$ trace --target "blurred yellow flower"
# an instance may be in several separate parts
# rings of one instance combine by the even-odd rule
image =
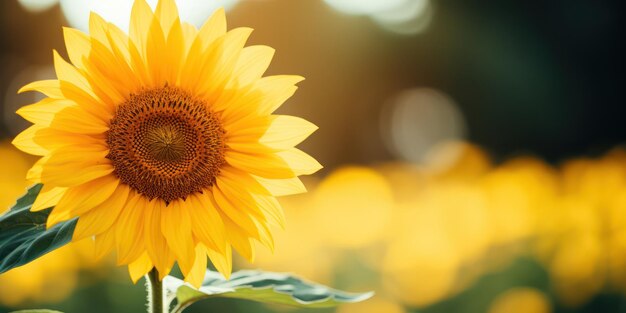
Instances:
[[[626,153],[621,149],[616,149],[597,159],[583,158],[568,161],[561,167],[561,190],[557,205],[557,214],[548,215],[542,212],[541,216],[545,222],[544,231],[538,238],[539,256],[547,266],[555,289],[562,302],[570,306],[578,306],[588,301],[591,297],[607,287],[626,291],[625,279],[626,275],[626,218],[624,212],[626,205]]]
[[[405,306],[423,308],[456,295],[472,285],[477,279],[486,273],[504,269],[520,256],[535,256],[548,270],[552,285],[561,303],[572,306],[580,305],[607,287],[626,292],[626,155],[619,148],[598,159],[578,159],[567,162],[561,168],[555,168],[536,158],[525,156],[514,158],[500,165],[492,165],[480,149],[469,144],[455,143],[462,153],[445,168],[433,170],[411,164],[395,162],[369,167],[342,167],[332,172],[318,184],[308,184],[310,194],[281,199],[292,223],[288,232],[277,236],[280,247],[273,256],[268,253],[260,253],[259,265],[280,271],[299,271],[310,277],[326,281],[346,274],[335,276],[334,268],[357,264],[366,266],[378,276],[356,270],[346,279],[362,288],[377,289],[382,298],[358,305],[341,307],[341,312],[393,312]],[[489,312],[551,312],[551,305],[544,294],[536,290],[521,288],[504,293],[493,303]],[[328,216],[335,216],[338,221],[328,221]]]
[[[552,312],[552,307],[550,301],[545,294],[538,290],[530,288],[515,288],[506,291],[495,299],[489,308],[488,313],[548,313]]]
[[[409,305],[422,307],[436,302],[450,296],[455,290],[457,270],[461,262],[460,256],[453,245],[448,239],[446,230],[442,226],[436,212],[420,211],[406,221],[411,221],[413,225],[412,230],[406,233],[390,243],[382,268],[382,278],[386,289],[396,298]]]
[[[481,182],[483,191],[487,199],[487,206],[489,218],[493,221],[492,228],[494,244],[507,244],[522,240],[528,239],[536,233],[543,213],[553,209],[558,186],[556,175],[549,167],[538,160],[526,157],[511,160],[488,173]]]
[[[315,225],[320,235],[327,239],[329,244],[345,248],[358,248],[382,240],[388,232],[394,203],[391,187],[385,178],[373,170],[363,167],[345,167],[335,171],[320,183],[314,195],[314,202],[313,206],[317,212],[318,216],[330,217]]]
[[[30,158],[21,153],[8,142],[0,142],[0,159],[3,163],[2,174],[0,177],[0,190],[3,190],[0,194],[0,213],[4,212],[8,208],[15,203],[15,200],[24,193],[29,184],[25,178],[26,173],[33,163]]]
[[[274,50],[266,46],[243,47],[252,29],[238,28],[227,32],[224,11],[219,9],[199,30],[189,23],[181,23],[174,0],[159,0],[154,13],[144,0],[136,0],[131,11],[129,36],[93,12],[90,17],[90,35],[68,28],[63,29],[71,65],[55,52],[54,61],[57,79],[33,82],[20,90],[42,92],[48,98],[18,110],[19,114],[34,124],[15,138],[13,142],[21,150],[42,157],[28,173],[29,180],[43,183],[44,187],[33,205],[33,211],[55,206],[48,219],[48,226],[79,216],[73,240],[94,236],[99,256],[116,249],[118,264],[127,266],[134,282],[155,267],[163,279],[177,262],[186,280],[198,286],[204,277],[208,256],[219,271],[228,277],[232,271],[231,246],[252,262],[254,258],[253,242],[258,241],[273,250],[274,244],[270,227],[284,224],[282,209],[274,197],[306,191],[297,176],[315,173],[322,166],[308,155],[294,147],[316,130],[316,126],[300,118],[271,114],[296,91],[300,76],[274,76],[262,77],[273,56]]]
[[[57,302],[66,298],[76,286],[78,273],[78,265],[73,251],[71,246],[65,246],[34,261],[24,266],[13,269],[1,275],[0,276],[0,303],[9,306],[15,306],[27,302]]]

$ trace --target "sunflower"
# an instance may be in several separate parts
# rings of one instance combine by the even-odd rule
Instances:
[[[13,143],[22,150],[41,157],[26,176],[30,180],[44,185],[32,208],[36,211],[55,206],[47,221],[48,227],[78,217],[73,240],[94,237],[98,257],[116,249],[118,265],[128,265],[131,278],[135,281],[155,267],[163,279],[177,262],[186,280],[197,286],[202,280],[208,259],[227,278],[232,270],[232,247],[251,262],[254,258],[254,241],[273,249],[271,227],[284,225],[283,211],[275,197],[304,192],[304,187],[297,176],[315,173],[322,166],[307,154],[294,147],[316,130],[316,126],[298,117],[271,114],[294,93],[303,77],[286,75],[262,77],[273,56],[274,50],[266,46],[244,46],[252,30],[248,28],[237,28],[227,32],[224,11],[219,9],[200,29],[180,21],[174,0],[160,0],[154,12],[144,0],[136,0],[133,5],[128,35],[93,12],[89,20],[89,35],[64,27],[64,36],[70,63],[54,51],[54,63],[57,79],[32,82],[19,91],[39,91],[47,97],[16,112],[34,124],[16,137]]]

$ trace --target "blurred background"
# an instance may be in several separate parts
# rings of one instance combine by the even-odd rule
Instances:
[[[572,0],[534,1],[372,0],[184,0],[178,1],[182,18],[199,26],[218,5],[226,7],[229,27],[248,26],[255,28],[249,44],[267,44],[278,50],[268,74],[299,74],[306,77],[298,92],[278,112],[302,116],[321,128],[300,147],[318,159],[326,168],[305,180],[309,194],[281,198],[288,220],[286,231],[276,230],[276,251],[273,255],[261,248],[255,264],[236,259],[236,268],[254,268],[293,273],[349,291],[376,291],[376,297],[364,303],[308,312],[367,313],[449,312],[474,313],[626,312],[626,151],[621,145],[626,142],[624,90],[625,51],[620,32],[626,25],[624,2]],[[85,30],[90,9],[126,28],[131,0],[0,0],[0,212],[8,208],[27,186],[23,177],[34,159],[14,149],[9,141],[28,124],[14,113],[19,107],[37,101],[37,94],[16,95],[17,89],[29,81],[52,78],[52,48],[64,53],[61,26],[69,26]],[[0,275],[0,313],[23,308],[52,308],[67,312],[140,312],[144,310],[144,283],[132,284],[124,268],[116,268],[111,260],[94,261],[89,240],[64,247],[28,265]],[[230,300],[210,300],[193,305],[187,312],[299,312],[290,308]]]

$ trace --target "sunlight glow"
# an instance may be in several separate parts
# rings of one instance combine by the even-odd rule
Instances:
[[[89,1],[81,0],[60,0],[61,8],[70,26],[77,28],[84,31],[88,30],[89,11],[92,11],[97,13],[107,20],[113,23],[125,31],[128,31],[128,23],[132,6],[132,1],[124,0],[93,0]],[[183,0],[176,0],[181,20],[188,22],[198,27],[202,25],[207,18],[218,8],[223,7],[228,10],[234,7],[238,0],[223,0],[205,1]],[[156,0],[146,0],[154,10],[158,1]]]

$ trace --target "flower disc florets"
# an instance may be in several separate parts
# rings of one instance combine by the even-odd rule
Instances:
[[[176,199],[185,199],[188,195],[198,192],[213,185],[221,167],[225,163],[224,156],[225,143],[224,138],[225,132],[216,114],[210,111],[204,102],[193,97],[179,88],[165,86],[161,88],[147,90],[131,95],[127,101],[119,106],[111,121],[106,142],[110,151],[107,157],[112,161],[115,175],[124,183],[150,199],[159,198],[168,203]]]

